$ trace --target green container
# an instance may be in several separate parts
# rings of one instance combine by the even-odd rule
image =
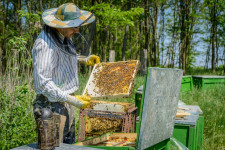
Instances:
[[[185,105],[181,107],[189,106],[189,108],[199,108],[200,111],[195,111],[198,109],[192,109],[188,112],[191,112],[191,115],[187,117],[186,116],[184,120],[176,120],[175,123],[173,135],[173,137],[183,144],[191,150],[200,150],[202,149],[203,137],[204,119],[204,118],[200,109],[198,106]]]
[[[142,94],[143,86],[141,86],[141,88],[140,86],[136,92],[135,97],[135,106],[138,107],[138,116],[140,116],[140,112],[141,108],[140,110],[141,106]]]
[[[182,79],[181,90],[179,91],[184,92],[191,91],[193,88],[193,83],[192,76],[183,76]]]
[[[207,88],[212,88],[216,85],[222,84],[225,85],[225,76],[208,76],[204,75],[206,76],[192,76],[193,78],[193,83],[195,87],[204,89]]]

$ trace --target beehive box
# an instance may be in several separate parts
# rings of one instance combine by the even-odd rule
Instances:
[[[223,85],[221,84],[225,85],[225,76],[214,76],[204,75],[202,76],[192,76],[193,78],[193,83],[195,87],[204,89],[207,88],[212,88],[216,86],[217,85]]]
[[[191,113],[191,115],[187,116],[183,119],[175,120],[175,124],[174,128],[173,137],[183,144],[190,150],[199,150],[204,148],[202,147],[203,141],[203,136],[204,122],[204,118],[203,113],[200,108],[199,106],[189,105],[182,105],[183,108],[187,108],[190,109],[185,111]]]
[[[136,112],[137,109],[134,104],[128,103],[113,102],[101,101],[96,101],[92,100],[90,104],[87,108],[88,109],[82,110],[80,111],[79,120],[78,137],[78,141],[82,141],[83,140],[87,137],[92,137],[102,135],[109,132],[127,132],[127,133],[136,131],[135,130],[135,123],[137,111]]]
[[[185,92],[190,91],[193,89],[193,83],[192,76],[184,76],[182,77],[181,92]]]
[[[109,63],[100,63],[95,65],[92,72],[85,89],[84,90],[83,95],[88,95],[92,97],[92,100],[90,104],[85,110],[81,110],[79,117],[79,126],[78,130],[79,134],[78,137],[78,141],[84,140],[85,137],[89,136],[98,136],[110,132],[134,132],[135,126],[135,116],[136,110],[135,106],[130,103],[111,102],[105,101],[95,101],[94,99],[118,98],[127,97],[131,95],[134,82],[140,64],[138,60],[134,60],[130,61],[126,61]]]
[[[134,84],[134,80],[137,74],[140,64],[141,63],[137,60],[134,60],[130,61],[113,62],[105,63],[100,63],[95,65],[89,79],[87,84],[84,90],[83,95],[87,95],[91,96],[93,100],[97,99],[112,98],[116,98],[129,97],[132,93],[132,89]]]

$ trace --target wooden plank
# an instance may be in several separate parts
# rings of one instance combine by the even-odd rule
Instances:
[[[191,115],[192,114],[187,112],[181,111],[177,111],[176,116],[176,118],[183,118],[187,116],[187,115]]]
[[[107,134],[97,137],[81,142],[74,144],[75,145],[83,146],[87,145],[91,146],[89,145],[102,146],[115,146],[113,145],[120,146],[134,146],[136,143],[137,134],[135,133],[107,133]],[[126,140],[123,144],[122,141],[123,142],[126,137]],[[117,143],[121,143],[120,142],[122,143],[120,144]],[[117,145],[115,144],[119,144]]]
[[[106,111],[123,112],[127,112],[127,111],[131,106],[132,104],[131,103],[127,103],[115,102],[101,101],[91,100],[89,106],[86,108],[89,109],[97,110]]]

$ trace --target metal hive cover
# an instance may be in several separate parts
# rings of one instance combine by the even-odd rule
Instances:
[[[139,137],[138,146],[139,150],[145,149],[171,137],[172,137],[177,108],[179,97],[182,78],[183,71],[178,69],[153,68],[149,68],[148,73],[149,73],[147,78],[145,91],[143,108],[141,126]]]
[[[140,64],[138,60],[134,60],[130,61],[112,62],[104,63],[100,63],[95,65],[92,72],[87,84],[84,90],[83,95],[87,95],[91,96],[94,101],[94,99],[107,98],[116,98],[129,97],[131,94],[135,78]]]
[[[225,76],[219,76],[213,75],[215,76],[209,75],[195,75],[191,77],[196,78],[210,78],[221,79],[225,79]]]

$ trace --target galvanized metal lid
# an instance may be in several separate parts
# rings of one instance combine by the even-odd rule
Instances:
[[[143,90],[143,85],[141,86],[137,89],[136,93],[141,94],[142,94]]]
[[[196,78],[218,78],[220,79],[223,78],[221,79],[225,78],[225,76],[218,76],[204,75],[195,75],[191,77]]]
[[[171,137],[172,137],[177,108],[179,98],[180,90],[182,79],[183,71],[179,69],[157,68],[149,68],[147,78],[146,84],[143,89],[144,89],[144,95],[142,103],[143,108],[142,115],[140,115],[141,125],[138,140],[138,149],[140,150],[145,149]],[[140,87],[137,91],[141,91]]]
[[[189,78],[193,76],[190,75],[186,75],[186,76],[181,77],[183,78]]]
[[[188,115],[183,119],[185,120],[175,120],[176,125],[177,124],[190,125],[196,126],[199,116],[198,114],[190,114],[192,115]]]

